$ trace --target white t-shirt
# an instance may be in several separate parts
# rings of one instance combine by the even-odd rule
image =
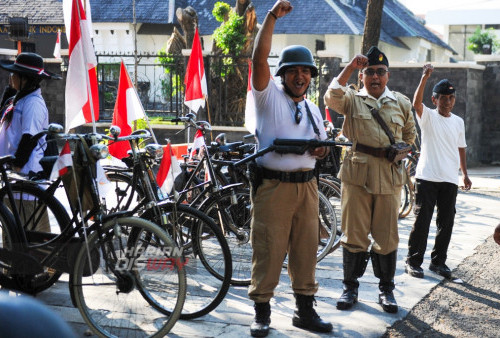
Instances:
[[[0,156],[10,155],[14,155],[16,151],[23,134],[29,134],[33,136],[48,128],[48,111],[40,91],[42,90],[38,89],[24,97],[18,101],[14,108],[13,116],[10,127],[5,122],[0,127]],[[20,172],[26,174],[30,171],[36,172],[43,171],[39,162],[44,153],[44,148],[41,146],[45,144],[45,135],[39,140],[37,145],[31,154],[28,161]]]
[[[295,119],[296,106],[293,100],[284,91],[282,87],[277,85],[274,81],[270,80],[268,86],[262,91],[258,91],[252,88],[255,100],[256,116],[256,137],[259,150],[264,148],[272,144],[275,138],[292,139],[313,139],[318,138],[314,131],[311,123],[308,118],[305,103],[306,101],[314,120],[320,132],[320,139],[326,139],[326,133],[322,123],[323,119],[318,107],[308,99],[303,100],[299,104],[301,108],[302,118],[299,124],[296,124]],[[303,155],[291,154],[279,154],[275,152],[270,152],[256,159],[258,164],[268,169],[280,171],[296,171],[302,169],[313,169],[317,160],[307,152]]]
[[[423,110],[421,118],[417,116],[417,121],[420,127],[422,136],[421,151],[420,157],[418,161],[415,178],[436,182],[447,182],[459,185],[458,171],[460,167],[460,160],[458,148],[466,148],[464,120],[453,113],[448,117],[444,117],[440,115],[436,109],[431,109],[423,105]]]

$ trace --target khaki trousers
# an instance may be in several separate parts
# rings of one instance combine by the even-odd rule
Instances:
[[[306,295],[314,295],[318,289],[318,284],[315,279],[316,255],[317,254],[319,221],[318,216],[318,191],[316,178],[304,183],[286,183],[275,180],[264,179],[257,191],[252,202],[252,209],[251,242],[253,247],[251,284],[248,292],[250,299],[257,303],[267,302],[273,297],[275,288],[278,284],[285,256],[288,252],[288,271],[294,293]]]
[[[383,255],[389,254],[397,249],[399,241],[398,230],[398,223],[399,210],[401,199],[400,191],[394,194],[374,194],[368,193],[364,187],[350,184],[342,183],[341,196],[342,220],[342,228],[343,236],[341,243],[346,249],[353,253],[367,251],[371,243],[369,236],[370,233],[374,241],[372,249],[375,253]]]

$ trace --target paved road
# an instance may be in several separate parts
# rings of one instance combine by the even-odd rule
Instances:
[[[395,279],[396,287],[395,293],[400,309],[397,314],[386,314],[377,303],[377,282],[370,265],[360,281],[359,303],[351,311],[338,311],[334,306],[342,288],[342,259],[340,249],[326,257],[317,267],[317,278],[320,284],[320,290],[317,295],[317,311],[323,318],[332,322],[334,327],[333,335],[320,335],[294,328],[291,324],[294,302],[289,286],[289,279],[284,269],[281,280],[272,303],[272,319],[270,337],[307,337],[330,336],[355,337],[380,337],[395,322],[406,317],[410,310],[443,279],[439,276],[425,269],[425,279],[416,279],[404,274],[404,261],[407,251],[407,240],[415,217],[411,215],[399,222],[400,242],[396,275]],[[451,269],[455,269],[464,259],[472,255],[476,247],[492,234],[494,228],[500,219],[499,196],[490,196],[477,193],[478,189],[496,192],[500,191],[500,167],[489,167],[470,170],[474,189],[470,192],[460,192],[458,197],[456,223],[449,251],[449,257],[447,263]],[[224,301],[215,311],[199,319],[188,321],[179,321],[168,336],[175,337],[225,337],[248,336],[250,323],[253,317],[253,307],[246,295],[246,288],[233,286]],[[77,310],[71,307],[67,283],[64,278],[56,285],[37,297],[48,304],[69,322],[80,337],[84,337],[87,329],[83,323]],[[435,227],[431,227],[428,249],[429,253],[433,243]],[[429,262],[429,254],[427,254],[424,268]]]

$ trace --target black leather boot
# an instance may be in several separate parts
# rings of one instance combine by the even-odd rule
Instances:
[[[255,315],[254,322],[251,324],[250,331],[252,337],[266,337],[269,332],[269,326],[271,321],[270,317],[271,313],[270,305],[269,301],[264,303],[254,303]]]
[[[368,262],[369,256],[368,252],[351,253],[345,248],[343,248],[343,264],[344,278],[343,283],[344,285],[343,292],[337,302],[337,309],[342,310],[346,310],[352,307],[358,301],[358,289],[359,285],[358,278],[362,277],[365,271]]]
[[[398,307],[393,292],[395,287],[394,282],[394,277],[396,268],[397,250],[396,250],[386,255],[380,255],[371,250],[371,256],[374,273],[376,277],[380,279],[379,286],[379,302],[385,312],[392,313],[398,312]]]
[[[296,311],[295,309],[292,322],[294,326],[312,331],[319,332],[331,332],[333,328],[332,324],[328,322],[323,321],[316,312],[313,307],[313,303],[315,303],[314,296],[309,296],[298,294],[294,294],[296,301]]]

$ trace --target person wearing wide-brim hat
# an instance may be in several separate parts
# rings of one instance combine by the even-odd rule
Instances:
[[[0,60],[0,68],[10,71],[9,86],[4,93],[0,115],[0,156],[14,155],[15,159],[12,164],[13,170],[24,174],[33,175],[43,170],[39,160],[44,156],[44,151],[46,147],[45,136],[34,137],[48,127],[48,110],[41,94],[40,84],[41,80],[60,79],[61,77],[45,70],[43,59],[40,55],[33,53],[20,53],[15,61],[7,60]],[[40,217],[34,230],[46,232],[51,232],[48,215],[44,212]],[[23,211],[29,215],[34,208],[34,201],[23,201]]]
[[[9,86],[5,91],[2,101],[0,127],[0,156],[11,155],[15,156],[13,167],[16,171],[26,174],[43,171],[39,161],[43,157],[45,145],[45,137],[37,139],[33,137],[48,127],[48,111],[44,100],[41,94],[40,84],[41,80],[56,79],[61,79],[60,76],[45,70],[43,59],[39,54],[25,52],[18,55],[15,61],[9,60],[0,60],[0,68],[10,72]]]

